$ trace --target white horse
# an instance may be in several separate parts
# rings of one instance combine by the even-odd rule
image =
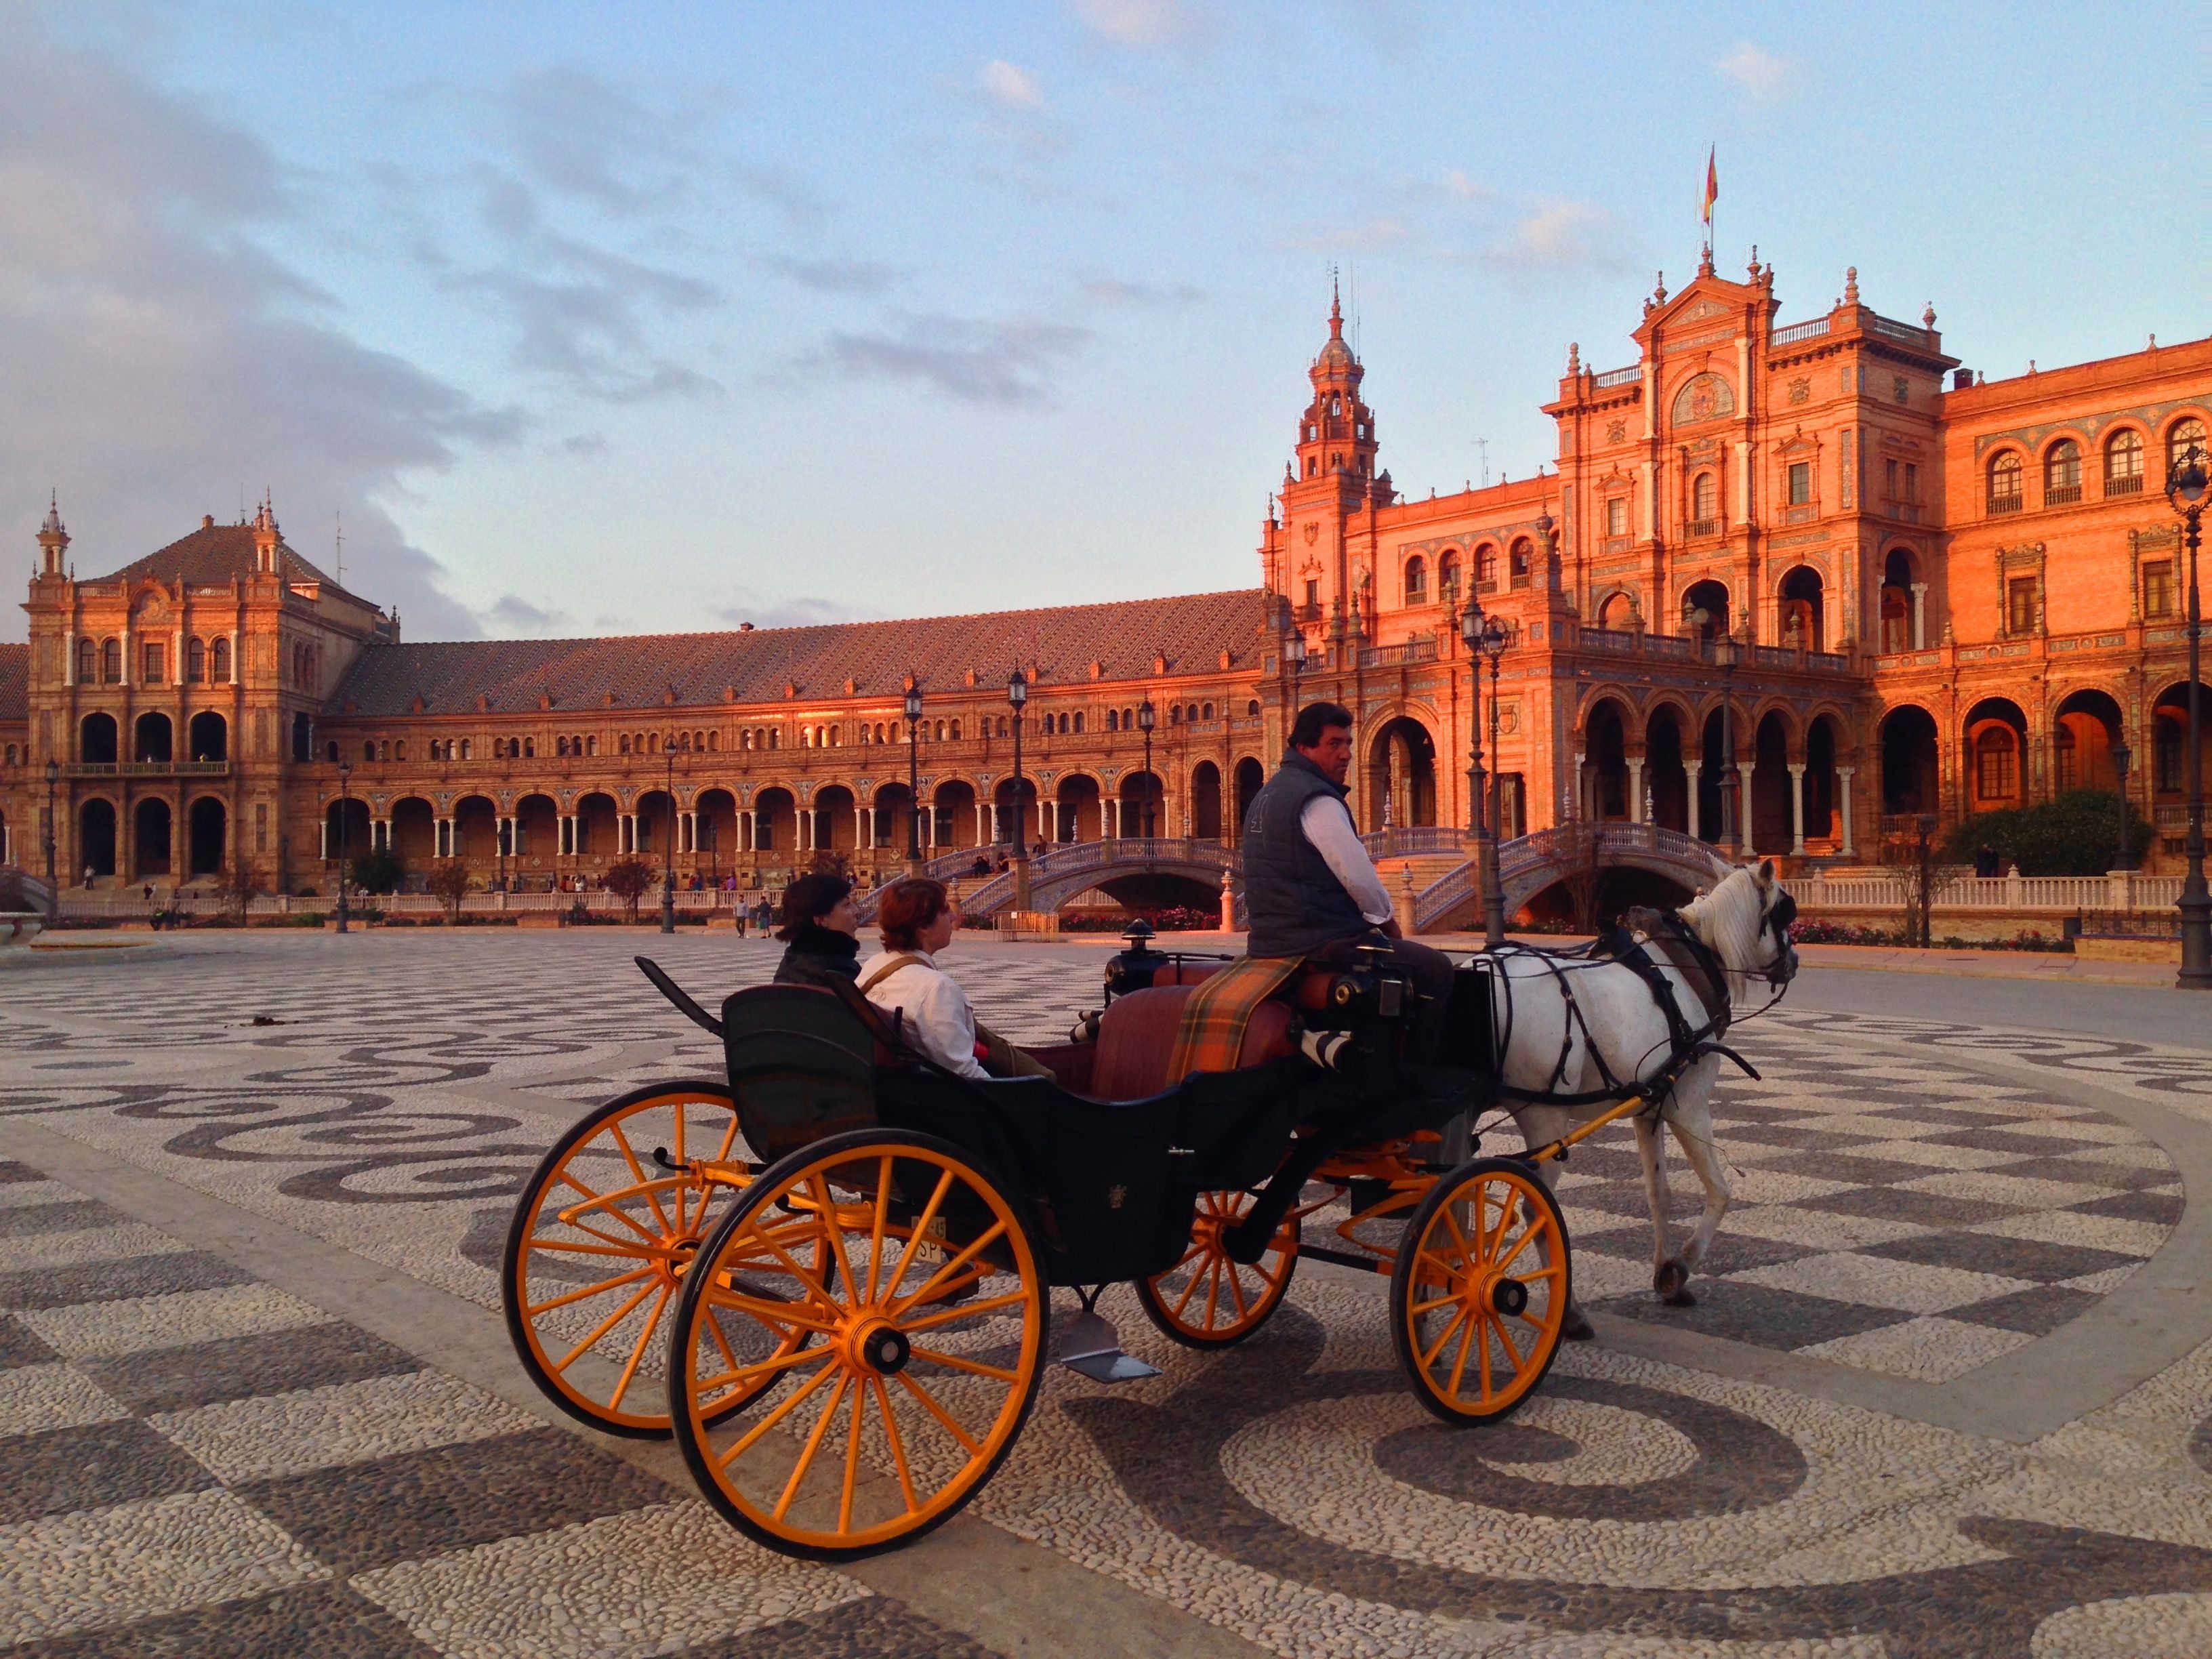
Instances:
[[[1619,963],[1560,963],[1581,1014],[1571,1020],[1553,969],[1539,953],[1510,953],[1499,958],[1504,977],[1494,1016],[1502,1032],[1510,1018],[1500,1079],[1510,1088],[1569,1096],[1606,1087],[1605,1071],[1623,1084],[1651,1077],[1667,1067],[1673,1055],[1673,1033],[1646,981]],[[1723,1057],[1710,1052],[1689,1064],[1659,1104],[1659,1112],[1632,1116],[1654,1230],[1654,1289],[1668,1305],[1693,1305],[1686,1283],[1702,1261],[1730,1203],[1729,1182],[1714,1140],[1710,1102]],[[1673,985],[1681,1015],[1694,1032],[1723,1012],[1741,1014],[1752,984],[1776,995],[1797,968],[1786,933],[1796,908],[1768,861],[1733,868],[1714,888],[1675,912],[1725,968],[1723,990],[1716,997],[1710,975],[1678,969],[1655,947],[1654,963]],[[1668,1123],[1706,1194],[1703,1218],[1678,1253],[1670,1253],[1668,1198],[1657,1124]],[[1607,1109],[1602,1102],[1575,1107],[1534,1103],[1510,1109],[1529,1148],[1540,1147]],[[1592,1334],[1580,1308],[1570,1302],[1566,1334],[1579,1340]],[[1555,1186],[1561,1161],[1554,1158],[1538,1166],[1547,1186]]]

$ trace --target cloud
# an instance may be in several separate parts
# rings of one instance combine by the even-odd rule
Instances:
[[[1490,263],[1510,270],[1533,270],[1581,269],[1607,271],[1626,268],[1626,261],[1618,247],[1617,228],[1610,215],[1591,204],[1570,200],[1543,204],[1516,227],[1509,241],[1485,256]]]
[[[833,332],[819,347],[801,357],[794,367],[856,380],[874,379],[909,382],[964,402],[1006,406],[1041,404],[1049,401],[1051,376],[1061,362],[1081,349],[1091,336],[1080,327],[1030,323],[985,322],[941,316],[908,315],[891,331]]]
[[[1150,283],[1101,276],[1085,280],[1082,289],[1086,297],[1098,304],[1119,307],[1158,309],[1179,307],[1195,303],[1205,298],[1202,289],[1187,283]]]
[[[552,447],[550,452],[576,459],[601,459],[610,453],[611,446],[604,434],[597,432],[573,434]]]
[[[1004,60],[994,60],[984,66],[978,77],[978,87],[986,97],[1008,107],[1042,109],[1047,102],[1033,75]]]
[[[1292,250],[1326,252],[1370,251],[1403,242],[1413,234],[1411,228],[1403,218],[1385,215],[1355,222],[1310,225],[1291,231],[1285,240]]]
[[[1122,47],[1147,48],[1177,44],[1203,33],[1202,20],[1193,7],[1178,0],[1071,0],[1071,9],[1085,28],[1101,39]]]
[[[819,292],[866,295],[878,295],[898,282],[904,273],[896,267],[878,262],[824,258],[804,258],[786,255],[765,255],[757,259],[757,264],[801,287]]]
[[[192,529],[204,511],[227,518],[240,489],[271,486],[299,551],[321,563],[332,558],[323,527],[343,513],[348,586],[404,610],[411,632],[465,636],[479,631],[469,611],[444,591],[440,563],[407,538],[386,507],[421,471],[447,469],[468,449],[516,441],[526,423],[515,410],[492,409],[400,356],[354,338],[335,302],[266,248],[264,240],[311,230],[298,185],[254,131],[210,114],[206,99],[169,95],[127,62],[102,52],[60,46],[24,11],[11,10],[9,52],[0,58],[0,221],[16,228],[0,240],[0,450],[10,461],[0,484],[0,526],[27,530],[44,513],[48,484],[59,487],[77,568],[88,577],[118,567]],[[20,638],[25,621],[10,605],[0,624]]]
[[[1796,59],[1771,53],[1748,40],[1739,43],[1729,54],[1716,62],[1714,68],[1755,100],[1778,100],[1794,88],[1799,67]]]
[[[495,628],[507,632],[537,633],[553,633],[570,627],[570,619],[565,612],[541,608],[512,593],[504,595],[482,612],[483,619]]]
[[[731,629],[748,622],[757,628],[801,627],[877,618],[883,615],[879,611],[855,608],[841,601],[813,596],[775,596],[749,588],[738,588],[732,603],[708,609],[708,617]]]

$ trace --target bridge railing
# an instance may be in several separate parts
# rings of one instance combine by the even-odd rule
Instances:
[[[1191,837],[1109,837],[1103,840],[1055,845],[1029,862],[1031,887],[1093,871],[1127,866],[1132,874],[1152,865],[1179,865],[1224,872],[1236,867],[1237,853],[1217,840]],[[1015,892],[1015,872],[1010,870],[992,878],[962,897],[962,908],[975,915],[996,911],[1012,903]]]
[[[1402,826],[1363,833],[1358,838],[1371,859],[1443,853],[1464,853],[1468,847],[1468,832],[1453,826]]]

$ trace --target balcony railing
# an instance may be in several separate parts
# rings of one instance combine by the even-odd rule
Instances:
[[[66,776],[79,778],[147,778],[178,776],[225,776],[230,770],[228,761],[169,761],[143,760],[127,763],[72,763],[63,769]]]
[[[2107,497],[2142,495],[2143,487],[2143,475],[2137,473],[2132,475],[2106,477],[2104,485],[2104,495]]]
[[[2065,485],[2049,486],[2045,491],[2045,506],[2051,507],[2076,504],[2081,501],[2082,491],[2079,483]]]
[[[1690,520],[1686,526],[1686,536],[1691,539],[1717,538],[1723,533],[1723,520],[1716,517]]]
[[[1933,331],[1913,325],[1900,322],[1875,314],[1869,314],[1865,323],[1870,331],[1914,344],[1933,347],[1934,340]]]
[[[1993,516],[2020,513],[2023,509],[2024,495],[2016,494],[2005,495],[1993,495],[1987,497],[1987,514]]]
[[[1599,374],[1593,377],[1593,386],[1601,389],[1635,383],[1642,378],[1644,368],[1638,364]]]
[[[1297,606],[1292,614],[1295,620],[1301,623],[1316,623],[1323,619],[1323,608],[1318,602]]]
[[[1779,346],[1826,335],[1830,331],[1830,321],[1826,317],[1776,330],[1771,337],[1771,344]]]
[[[1431,661],[1437,658],[1437,641],[1432,636],[1388,646],[1362,648],[1358,661],[1363,668],[1389,666]]]

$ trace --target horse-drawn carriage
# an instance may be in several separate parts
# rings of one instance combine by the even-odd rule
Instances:
[[[1132,1283],[1146,1316],[1180,1344],[1218,1348],[1250,1337],[1281,1304],[1301,1254],[1387,1273],[1395,1347],[1418,1399],[1449,1423],[1495,1421],[1527,1400],[1552,1365],[1571,1305],[1568,1229],[1536,1164],[1673,1085],[1682,1067],[1627,1089],[1619,1103],[1571,1133],[1515,1158],[1478,1157],[1464,1127],[1500,1094],[1498,962],[1484,956],[1460,969],[1439,1063],[1414,1066],[1401,1057],[1412,994],[1381,951],[1353,969],[1280,969],[1261,995],[1231,992],[1255,964],[1165,955],[1139,944],[1109,968],[1106,1006],[1061,1047],[1032,1051],[1054,1076],[971,1081],[918,1058],[885,1014],[854,992],[772,985],[734,993],[715,1018],[641,959],[663,993],[724,1043],[726,1078],[643,1088],[592,1111],[552,1148],[517,1203],[501,1279],[510,1334],[533,1380],[566,1412],[610,1433],[676,1438],[704,1495],[750,1538],[787,1553],[826,1559],[864,1554],[915,1538],[957,1512],[989,1478],[1016,1440],[1050,1356],[1051,1290],[1073,1288],[1087,1316],[1103,1286]],[[1233,1008],[1211,1036],[1218,1069],[1188,1070],[1192,1030]],[[1341,1248],[1307,1241],[1304,1223],[1342,1201]]]

